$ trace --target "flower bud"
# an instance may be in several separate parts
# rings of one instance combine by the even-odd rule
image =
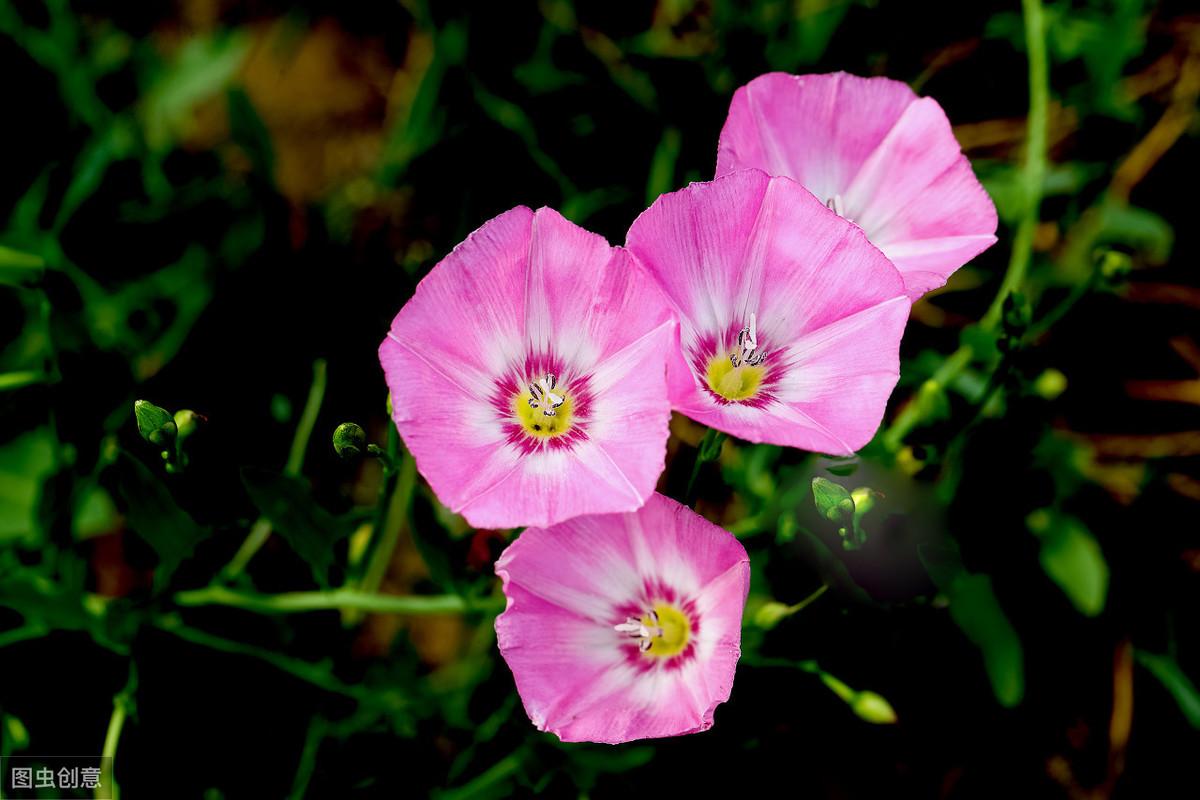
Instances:
[[[171,414],[164,409],[144,400],[137,400],[134,404],[135,417],[140,435],[147,441],[157,446],[168,447],[174,443],[178,432],[178,427]]]
[[[826,519],[836,523],[850,520],[854,512],[854,502],[849,492],[841,485],[821,477],[814,477],[812,481],[812,491],[816,508],[819,514]]]
[[[200,423],[205,420],[202,416],[189,409],[184,409],[174,413],[174,421],[178,430],[178,436],[181,442],[197,431]]]
[[[781,621],[792,613],[791,608],[786,604],[776,601],[769,601],[760,606],[754,616],[754,624],[758,627],[765,629],[770,629],[774,627]]]
[[[851,708],[856,715],[865,721],[875,724],[894,724],[897,720],[897,715],[888,701],[879,694],[869,691],[858,691],[850,703]]]
[[[1046,400],[1054,400],[1066,390],[1068,382],[1066,376],[1059,370],[1052,368],[1048,368],[1035,379],[1033,386],[1035,393]]]
[[[346,422],[341,424],[335,429],[332,440],[334,449],[338,456],[345,460],[352,460],[361,457],[367,446],[366,434],[363,428],[356,423]]]

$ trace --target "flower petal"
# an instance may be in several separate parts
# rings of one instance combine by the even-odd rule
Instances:
[[[392,395],[395,421],[420,470],[444,504],[478,527],[496,528],[552,524],[576,515],[634,510],[651,494],[663,467],[670,409],[666,388],[665,361],[675,335],[674,317],[649,278],[632,264],[632,256],[548,210],[518,208],[501,215],[477,230],[429,273],[396,317],[379,353]],[[569,440],[553,445],[513,440],[523,434],[507,398],[516,403],[527,382],[543,377],[549,371],[579,391]]]
[[[473,232],[420,281],[413,296],[391,323],[390,337],[400,342],[409,343],[434,363],[443,364],[457,376],[453,382],[470,385],[494,376],[513,360],[523,355],[524,286],[533,214],[527,207],[518,207],[498,215]],[[405,403],[406,397],[393,395],[393,403]]]
[[[942,276],[938,286],[959,266],[995,241],[997,217],[993,203],[973,173],[970,163],[962,154],[943,110],[931,97],[913,102],[863,165],[843,194],[848,215],[867,232],[872,241],[891,257],[903,274],[912,271],[930,272]],[[944,240],[951,237],[969,237],[960,247],[927,246],[918,261],[902,256],[924,240]],[[908,245],[894,253],[893,245]],[[914,285],[909,294],[920,296]]]
[[[700,332],[724,328],[733,323],[736,311],[734,301],[746,260],[746,252],[769,179],[759,170],[746,170],[717,181],[692,185],[683,190],[661,196],[635,220],[628,232],[626,246],[653,278],[682,319],[680,334],[686,348]]]
[[[787,176],[803,184],[824,203],[844,189],[908,105],[917,98],[909,87],[900,82],[882,78],[863,78],[841,72],[829,74],[794,75],[768,72],[735,91],[718,146],[717,177],[745,168],[759,168],[774,176]]]
[[[864,444],[863,432],[877,428],[896,375],[897,354],[908,304],[901,275],[859,228],[825,207],[805,188],[787,178],[770,178],[756,170],[744,170],[661,197],[630,228],[627,245],[643,267],[659,281],[670,301],[681,311],[681,349],[687,352],[691,344],[745,324],[754,313],[769,373],[784,381],[806,363],[792,346],[837,323],[885,305],[887,325],[858,330],[858,335],[835,338],[843,352],[826,363],[826,367],[844,366],[843,374],[823,368],[822,374],[837,387],[857,387],[867,394],[837,393],[781,393],[762,403],[719,403],[704,385],[694,361],[678,358],[670,362],[670,398],[676,409],[696,420],[745,439],[843,453]],[[695,286],[723,286],[725,294],[709,299],[709,308],[688,300]],[[710,225],[722,213],[739,224],[724,226],[717,235]]]
[[[614,248],[602,237],[573,224],[552,209],[542,208],[535,213],[530,244],[528,272],[525,281],[527,338],[535,353],[553,350],[564,361],[580,365],[593,365],[632,343],[648,331],[671,319],[671,314],[654,295],[653,288],[645,276],[632,267],[630,254],[621,248]]]
[[[791,362],[779,389],[780,404],[815,424],[812,428],[798,427],[794,429],[798,435],[792,446],[828,453],[847,454],[865,445],[874,435],[883,417],[888,399],[899,377],[899,358],[898,345],[908,318],[911,303],[902,296],[868,308],[804,335],[793,344],[787,356]]]
[[[380,346],[379,355],[392,397],[394,419],[408,449],[414,455],[418,468],[434,488],[442,502],[453,511],[460,512],[466,504],[484,495],[518,465],[518,454],[504,442],[504,434],[485,395],[473,393],[458,381],[464,378],[462,363],[452,368],[439,365],[436,355],[422,354],[416,346],[401,342],[389,334]],[[485,377],[467,374],[464,379],[485,382]],[[457,378],[450,369],[460,370]]]
[[[804,184],[822,202],[838,201],[845,216],[863,228],[872,242],[889,256],[903,275],[910,298],[943,284],[953,271],[995,241],[996,210],[961,152],[946,116],[934,99],[917,97],[906,85],[884,78],[860,78],[842,73],[798,76],[773,73],[761,76],[735,92],[718,149],[717,176],[744,168],[760,168],[775,176],[788,176]]]
[[[749,583],[749,560],[743,547],[729,534],[674,501],[656,494],[637,512],[577,518],[548,529],[528,528],[500,557],[496,565],[509,605],[496,621],[498,645],[513,674],[527,712],[537,728],[554,732],[565,741],[622,742],[642,738],[679,735],[710,728],[715,707],[729,697],[739,652],[740,622]],[[696,647],[679,663],[645,661],[612,626],[635,604],[646,601],[646,586],[671,586],[679,592],[678,579],[691,585],[678,598],[694,597]]]

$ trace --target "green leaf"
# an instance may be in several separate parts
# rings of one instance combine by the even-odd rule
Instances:
[[[967,636],[982,652],[987,673],[997,700],[1005,707],[1012,707],[1020,703],[1024,692],[1022,646],[1015,630],[1004,613],[994,593],[990,577],[983,574],[969,574],[964,572],[953,581],[947,591],[951,616]]]
[[[134,457],[122,452],[118,460],[119,476],[119,493],[127,506],[127,517],[129,528],[140,537],[156,552],[159,562],[155,575],[156,588],[162,589],[182,561],[190,556],[197,544],[209,535],[209,531],[195,522],[188,513],[178,506],[163,482]]]
[[[97,484],[93,483],[84,487],[80,492],[76,501],[72,523],[73,536],[77,541],[114,531],[118,525],[119,513],[114,502],[108,492]]]
[[[647,179],[646,194],[646,205],[650,204],[661,195],[671,191],[675,186],[674,178],[681,145],[681,133],[677,127],[667,127],[664,131],[659,143],[654,152]]]
[[[28,545],[36,544],[38,527],[35,519],[42,482],[52,472],[54,463],[55,441],[48,429],[43,428],[25,434],[0,448],[0,543],[15,541]]]
[[[250,50],[251,38],[240,33],[188,38],[169,64],[154,72],[155,80],[143,97],[140,110],[147,141],[155,151],[166,151],[175,139],[183,136],[194,122],[192,112],[197,104],[219,94],[231,81]]]
[[[948,598],[951,617],[965,634],[981,651],[994,694],[1003,707],[1013,707],[1021,701],[1024,692],[1023,651],[1018,635],[1003,611],[993,590],[989,575],[967,573],[955,542],[948,540],[937,546],[922,545],[919,549],[919,556],[932,580]]]
[[[1078,519],[1043,509],[1030,515],[1026,524],[1041,540],[1040,562],[1044,571],[1063,591],[1078,610],[1089,618],[1097,615],[1104,609],[1109,579],[1109,569],[1100,546],[1087,528]]]
[[[1138,650],[1135,656],[1138,662],[1160,681],[1175,700],[1184,716],[1193,728],[1200,730],[1200,693],[1192,680],[1184,673],[1175,659],[1171,656],[1153,654]]]
[[[329,569],[334,563],[334,545],[351,532],[351,527],[347,522],[332,515],[315,503],[305,482],[298,478],[255,468],[247,468],[242,470],[242,482],[255,505],[293,549],[310,567],[317,582],[322,586],[327,585]]]

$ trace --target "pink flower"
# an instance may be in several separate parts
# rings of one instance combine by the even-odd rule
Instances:
[[[833,210],[862,227],[871,241],[889,257],[904,276],[907,293],[914,301],[926,292],[944,284],[951,273],[995,242],[996,209],[962,154],[944,112],[933,98],[918,98],[906,84],[884,78],[862,78],[842,73],[797,76],[774,72],[757,78],[736,91],[718,146],[717,176],[745,168],[755,168],[800,182]]]
[[[787,445],[827,453],[848,454],[868,442],[882,419],[888,397],[898,378],[898,347],[910,308],[900,274],[858,228],[831,211],[798,184],[786,178],[771,178],[757,170],[744,170],[661,197],[632,224],[626,245],[655,279],[680,317],[680,350],[669,366],[671,405],[694,420],[750,441]]]
[[[704,731],[712,726],[715,707],[729,698],[740,649],[741,618],[749,585],[750,565],[744,548],[732,535],[667,497],[655,493],[641,510],[631,513],[580,517],[548,529],[528,528],[503,553],[495,565],[507,599],[507,609],[495,620],[499,647],[513,674],[526,711],[538,729],[555,733],[561,740],[615,743]]]
[[[670,410],[666,392],[665,359],[676,339],[675,323],[627,253],[565,220],[554,210],[517,207],[484,224],[430,271],[395,318],[379,353],[392,398],[395,422],[419,469],[443,503],[477,527],[492,528],[553,524],[581,514],[633,511],[647,501],[663,468]]]

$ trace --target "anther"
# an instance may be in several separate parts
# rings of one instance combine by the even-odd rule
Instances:
[[[760,365],[765,360],[765,353],[758,350],[756,319],[756,313],[751,313],[748,325],[739,331],[736,350],[729,355],[732,366],[737,367],[744,363],[754,366]]]
[[[543,415],[551,417],[556,416],[556,409],[564,403],[565,396],[556,394],[552,391],[556,385],[556,376],[552,373],[529,385],[530,396],[528,402],[531,408],[537,409],[546,406],[543,410]]]

